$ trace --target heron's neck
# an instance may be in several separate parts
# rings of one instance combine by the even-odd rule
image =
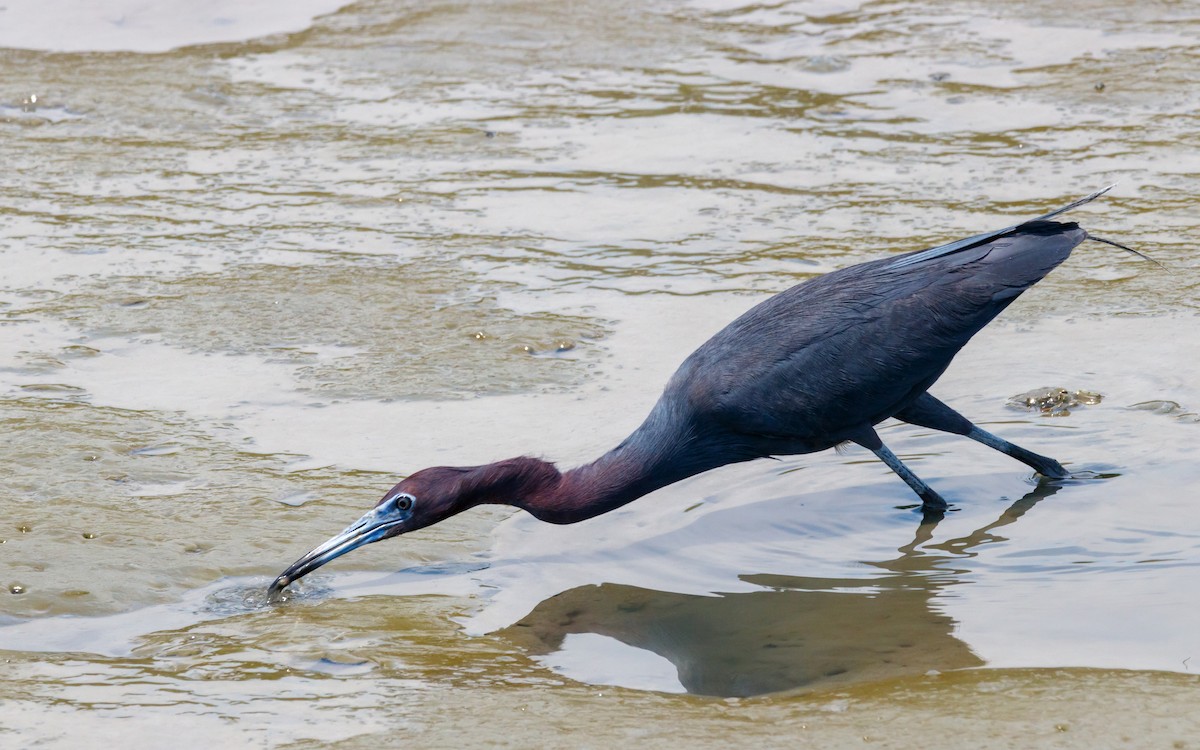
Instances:
[[[676,480],[664,481],[633,457],[620,455],[619,451],[613,451],[591,463],[563,473],[557,482],[532,493],[514,504],[526,510],[540,520],[552,523],[567,524],[585,520],[620,507]]]
[[[562,524],[578,522],[611,511],[658,489],[733,460],[726,456],[721,460],[688,429],[679,427],[679,420],[667,419],[657,408],[640,428],[618,446],[593,462],[565,472],[553,483],[538,488],[514,504],[543,521]]]

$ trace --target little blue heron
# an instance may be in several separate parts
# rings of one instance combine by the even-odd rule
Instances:
[[[766,457],[810,453],[853,442],[872,451],[919,495],[925,512],[943,512],[947,503],[883,444],[873,426],[889,418],[970,438],[1019,460],[1048,478],[1068,477],[1061,464],[984,431],[927,392],[966,342],[1025,291],[1065,260],[1076,246],[1088,238],[1140,254],[1114,242],[1090,236],[1076,224],[1049,220],[1095,199],[1112,186],[1039,218],[930,249],[850,266],[799,284],[755,306],[711,338],[684,361],[641,426],[616,447],[592,463],[561,473],[553,464],[531,457],[517,457],[482,466],[426,468],[397,483],[368,514],[288,567],[269,587],[271,599],[299,577],[360,546],[423,528],[480,504],[510,504],[552,524],[575,523],[611,511],[662,487],[723,465]]]

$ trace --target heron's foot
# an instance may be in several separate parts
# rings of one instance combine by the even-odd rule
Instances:
[[[925,491],[918,493],[922,500],[921,511],[926,514],[944,514],[948,508],[948,502],[936,492],[926,486]]]
[[[1052,484],[1061,485],[1074,484],[1105,480],[1122,476],[1121,471],[1115,471],[1115,467],[1108,465],[1093,465],[1092,469],[1081,468],[1068,472],[1062,477],[1051,477],[1045,474],[1042,479],[1052,480]]]
[[[1033,460],[1026,462],[1039,474],[1050,479],[1067,479],[1072,477],[1071,473],[1064,468],[1060,463],[1053,459],[1048,457],[1033,454]]]

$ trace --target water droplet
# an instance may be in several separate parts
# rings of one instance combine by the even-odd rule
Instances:
[[[275,498],[279,503],[293,507],[299,507],[312,500],[316,497],[316,493],[308,491],[292,492],[286,496]]]
[[[22,390],[32,392],[51,392],[74,393],[83,393],[85,389],[64,384],[52,383],[45,383],[43,384],[27,384],[19,386]]]
[[[33,528],[31,525],[25,524],[21,524],[16,527],[20,533],[30,533]]]
[[[15,595],[19,595],[25,593],[27,589],[24,585],[20,584],[12,584],[9,589],[11,593]]]
[[[97,356],[102,353],[94,348],[82,345],[70,345],[62,348],[62,353],[67,356],[78,357],[90,357]]]
[[[1131,404],[1128,409],[1148,411],[1159,414],[1172,414],[1181,411],[1182,407],[1179,403],[1168,400],[1153,400]]]
[[[802,61],[803,68],[808,72],[819,73],[832,73],[841,72],[850,68],[850,61],[846,58],[833,55],[816,55],[809,57]]]
[[[97,538],[97,534],[90,532],[83,532],[82,537],[89,540]]]
[[[368,661],[344,662],[326,657],[320,659],[309,667],[310,670],[327,674],[338,675],[346,675],[359,674],[370,672],[373,668],[372,664]]]
[[[170,441],[163,442],[130,450],[130,455],[143,456],[157,456],[174,454],[183,450],[183,446],[179,443]]]

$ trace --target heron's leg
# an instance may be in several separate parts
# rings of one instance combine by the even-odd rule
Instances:
[[[948,506],[946,501],[926,483],[914,473],[893,453],[882,442],[874,431],[868,428],[852,439],[857,443],[870,450],[902,479],[922,500],[922,507],[925,512],[944,512]]]
[[[1044,476],[1055,479],[1061,479],[1069,477],[1070,473],[1058,462],[1052,458],[1032,452],[1005,440],[976,426],[972,425],[972,429],[966,436],[981,443],[1004,453],[1026,464]]]
[[[928,393],[924,393],[905,409],[895,415],[897,419],[916,425],[968,437],[1024,463],[1042,475],[1052,478],[1065,478],[1070,474],[1054,459],[1024,449],[980,428]]]
[[[921,499],[924,511],[945,511],[948,507],[946,501],[926,483],[912,472],[901,460],[885,446],[881,442],[878,448],[873,449],[874,453],[906,483]]]

